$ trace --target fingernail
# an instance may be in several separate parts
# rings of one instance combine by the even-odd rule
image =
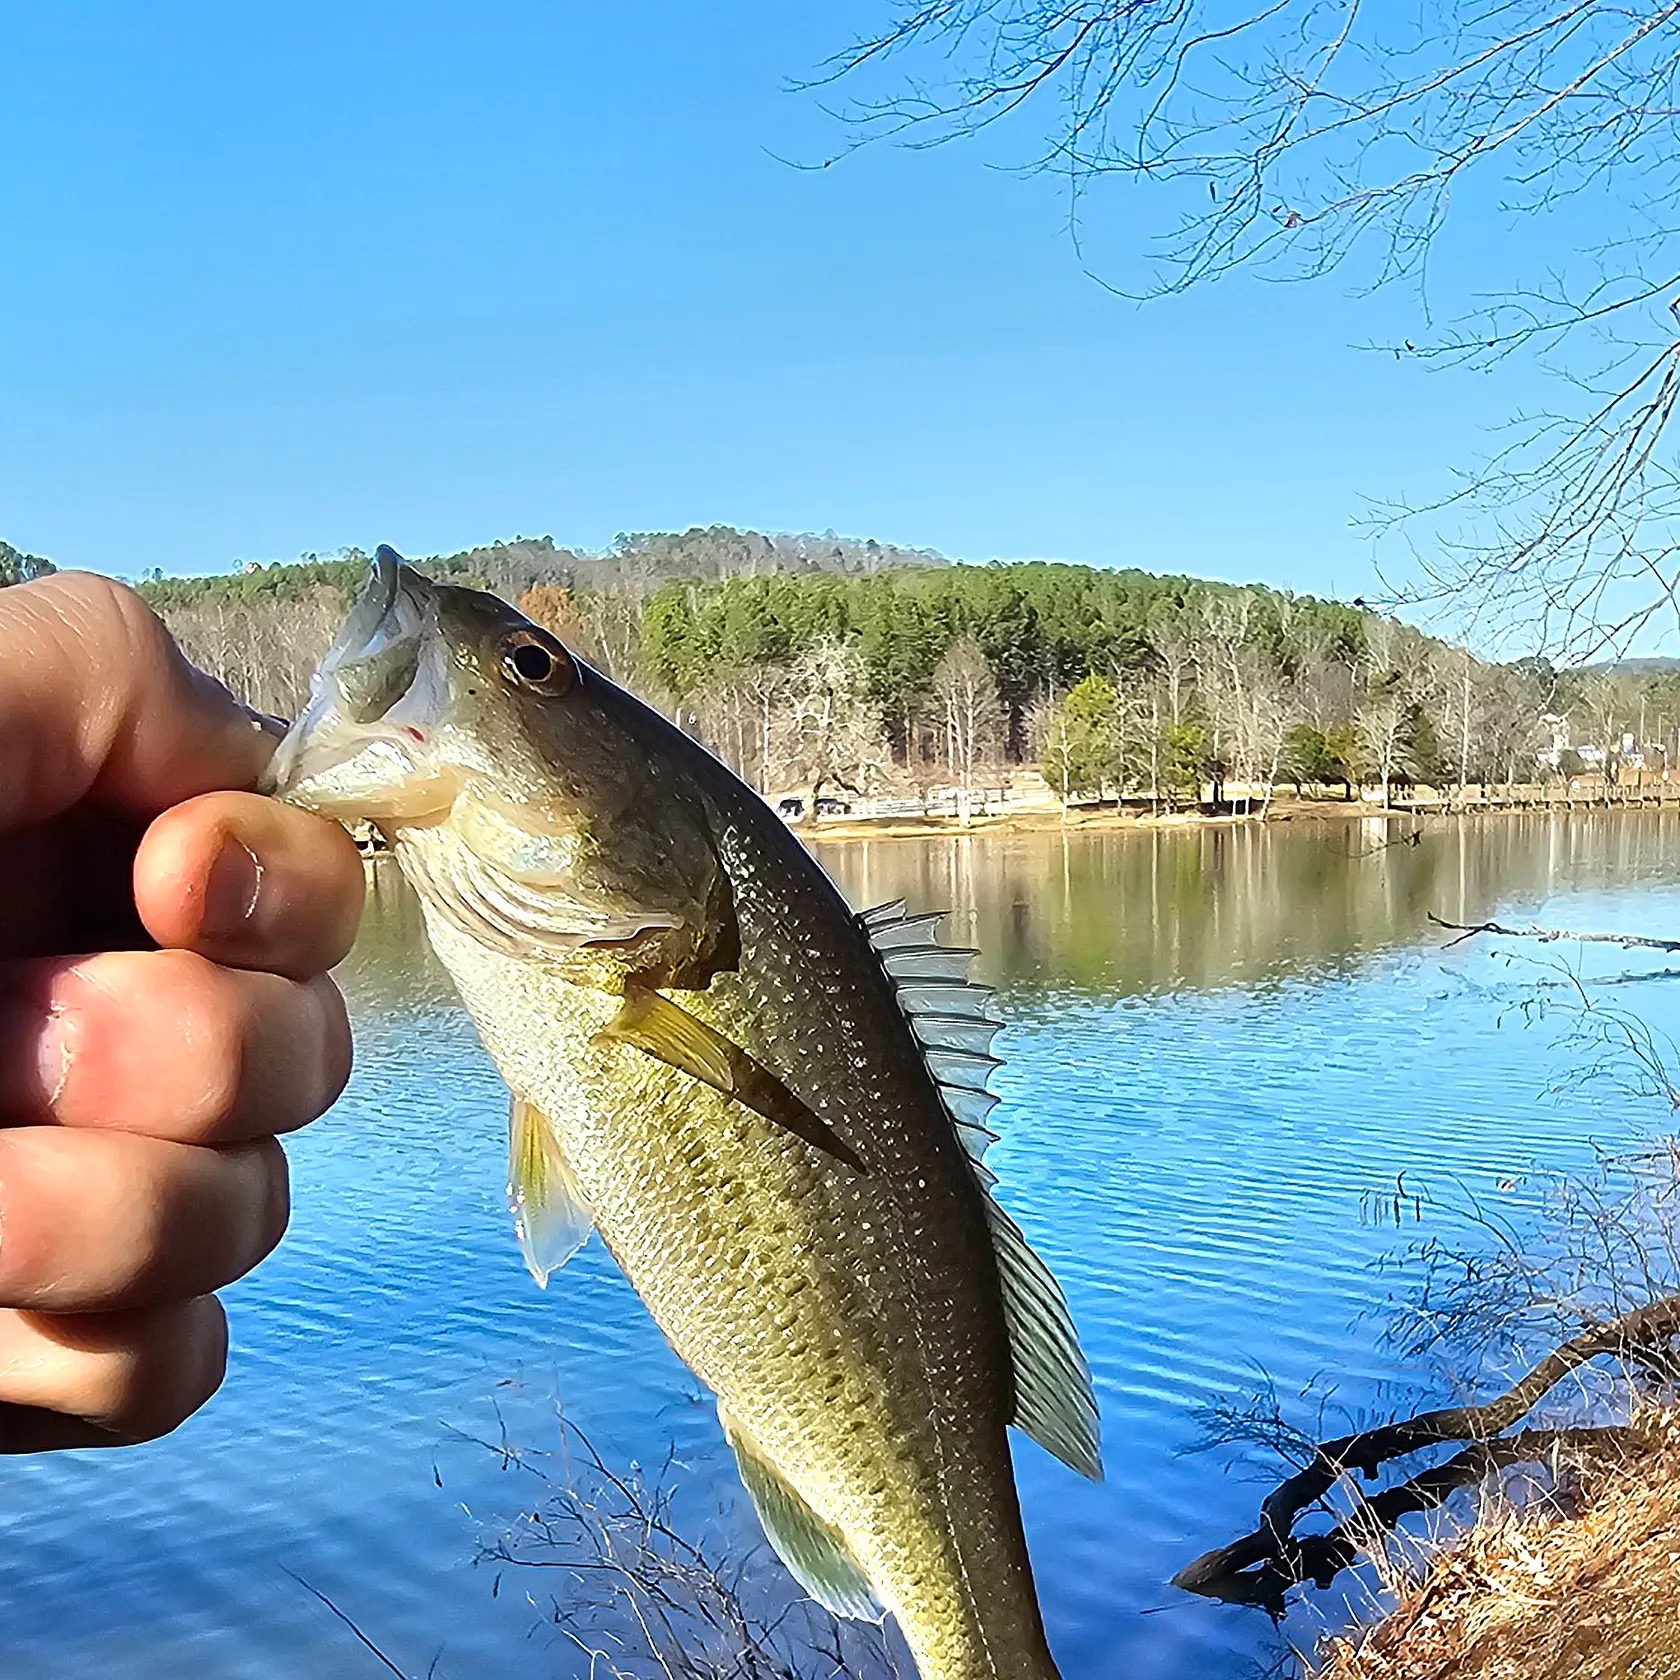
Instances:
[[[61,1012],[44,1010],[27,1002],[0,997],[0,1112],[32,1112],[57,1102],[67,1081],[72,1049],[72,1021]]]
[[[49,1105],[55,1104],[61,1096],[68,1076],[72,1045],[72,1025],[68,1017],[55,1010],[48,1015],[37,1037],[37,1063],[40,1086]]]
[[[251,920],[261,890],[262,866],[253,853],[237,839],[227,836],[211,867],[206,884],[204,908],[200,929],[201,936],[226,937],[240,933]]]

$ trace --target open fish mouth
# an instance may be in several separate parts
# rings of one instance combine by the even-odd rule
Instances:
[[[388,546],[379,546],[367,582],[312,677],[309,701],[279,744],[262,783],[262,791],[333,815],[346,811],[369,817],[403,814],[392,803],[400,787],[425,776],[412,748],[425,740],[445,714],[449,703],[448,653],[438,633],[435,588]]]

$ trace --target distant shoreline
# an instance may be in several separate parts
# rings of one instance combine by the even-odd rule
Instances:
[[[1514,814],[1556,814],[1680,810],[1680,786],[1671,795],[1634,794],[1607,802],[1600,798],[1505,797],[1459,805],[1433,800],[1382,807],[1362,800],[1274,798],[1268,812],[1194,809],[1158,813],[1110,805],[1075,807],[1066,812],[1037,806],[973,816],[966,826],[953,814],[850,816],[789,824],[800,840],[820,844],[1030,834],[1087,834],[1151,832],[1294,824],[1340,824],[1373,819],[1389,821],[1502,817]],[[391,855],[370,824],[357,824],[350,831],[364,857],[371,860]]]
[[[1258,808],[1251,811],[1191,809],[1156,814],[1146,809],[1108,805],[1071,808],[1065,815],[1058,809],[1035,807],[973,816],[966,826],[953,814],[837,817],[790,825],[802,839],[821,843],[973,836],[982,834],[1127,832],[1298,823],[1344,823],[1369,819],[1396,820],[1501,816],[1515,814],[1680,810],[1680,786],[1670,793],[1628,791],[1628,797],[1615,799],[1554,797],[1526,792],[1458,805],[1435,800],[1379,806],[1362,800],[1274,798],[1264,817]]]

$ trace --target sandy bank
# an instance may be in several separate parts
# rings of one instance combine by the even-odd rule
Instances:
[[[793,825],[802,838],[824,841],[945,836],[988,833],[1085,832],[1229,825],[1260,822],[1260,812],[1225,811],[1214,813],[1195,810],[1153,814],[1147,808],[1105,806],[1075,807],[1064,816],[1058,808],[1023,807],[996,814],[974,816],[966,827],[953,815],[830,818]],[[1266,820],[1276,822],[1305,820],[1338,822],[1383,815],[1398,819],[1409,814],[1396,809],[1385,813],[1373,804],[1357,802],[1274,799]]]

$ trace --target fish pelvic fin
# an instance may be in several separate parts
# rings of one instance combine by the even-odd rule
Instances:
[[[540,1287],[586,1243],[594,1220],[546,1115],[517,1093],[511,1093],[509,1120],[509,1168],[507,1194],[521,1251],[529,1271]]]
[[[1003,1298],[1011,1352],[1016,1426],[1076,1472],[1098,1482],[1102,1479],[1099,1422],[1090,1373],[1062,1290],[1048,1267],[992,1194],[995,1177],[982,1158],[995,1135],[986,1122],[998,1099],[989,1089],[990,1076],[1001,1063],[990,1051],[1001,1024],[991,1011],[992,992],[968,979],[973,952],[945,946],[936,937],[941,914],[910,915],[902,899],[862,912],[857,921],[881,962],[983,1194]]]
[[[627,987],[624,1002],[616,1016],[597,1035],[597,1040],[627,1044],[738,1101],[775,1125],[861,1173],[865,1166],[854,1150],[804,1101],[739,1046],[652,988]]]
[[[879,1622],[884,1612],[866,1572],[857,1562],[839,1531],[820,1517],[761,1451],[720,1401],[718,1415],[726,1437],[736,1457],[741,1479],[771,1546],[805,1591],[834,1616]]]

